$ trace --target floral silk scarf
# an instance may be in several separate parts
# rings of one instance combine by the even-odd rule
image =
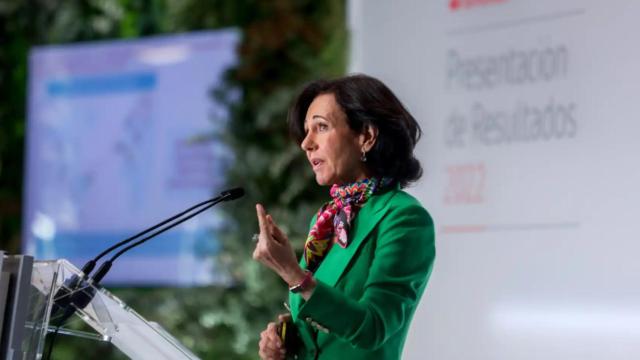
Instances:
[[[304,246],[304,256],[308,270],[314,272],[328,253],[333,243],[337,243],[343,248],[348,247],[348,234],[354,218],[359,210],[374,193],[381,188],[385,187],[390,183],[390,179],[383,178],[382,180],[372,178],[341,186],[334,184],[330,190],[332,200],[320,208],[315,223],[311,229]]]

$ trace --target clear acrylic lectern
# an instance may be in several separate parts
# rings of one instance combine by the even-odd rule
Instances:
[[[79,336],[100,341],[108,341],[132,359],[148,359],[152,360],[169,359],[199,359],[158,325],[147,321],[106,289],[97,287],[86,283],[78,289],[70,289],[64,284],[74,276],[83,277],[82,272],[66,260],[34,261],[31,280],[32,290],[30,294],[23,348],[25,359],[40,359],[43,353],[46,334],[55,330],[57,313],[55,307],[65,301],[60,297],[75,296],[82,291],[90,301],[87,306],[81,309],[76,307],[74,316],[78,316],[93,329],[94,333],[71,330],[61,327],[58,332],[66,335]]]

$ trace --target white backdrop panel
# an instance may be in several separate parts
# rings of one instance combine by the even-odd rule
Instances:
[[[405,359],[629,359],[640,355],[640,272],[638,230],[640,168],[637,113],[640,71],[640,48],[634,45],[634,35],[639,29],[640,2],[619,0],[611,1],[492,0],[408,1],[351,1],[350,18],[353,33],[352,70],[376,76],[391,86],[419,121],[425,133],[417,150],[426,173],[422,180],[410,189],[433,214],[437,227],[437,257],[433,275],[415,319],[405,350]]]

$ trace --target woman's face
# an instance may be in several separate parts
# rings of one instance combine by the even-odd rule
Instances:
[[[348,125],[346,116],[337,103],[333,94],[321,94],[316,97],[308,108],[305,119],[304,127],[306,135],[300,146],[305,152],[315,174],[316,180],[319,185],[342,184],[361,180],[367,177],[367,170],[360,158],[367,135],[354,132]]]

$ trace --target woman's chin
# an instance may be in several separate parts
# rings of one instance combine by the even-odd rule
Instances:
[[[316,177],[316,181],[319,186],[325,186],[332,185],[330,184],[326,181],[322,179],[320,179]]]
[[[321,186],[327,186],[335,184],[330,179],[325,176],[324,176],[321,174],[316,173],[316,176],[315,176],[317,184]]]

